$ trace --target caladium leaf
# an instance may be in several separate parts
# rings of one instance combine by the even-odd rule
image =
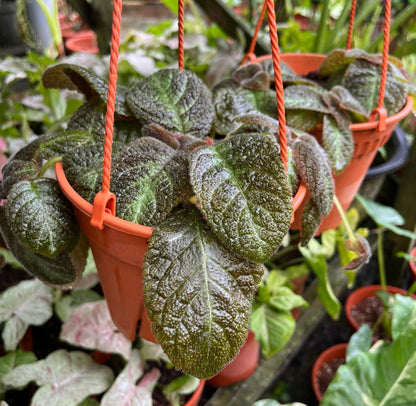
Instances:
[[[370,348],[372,343],[372,337],[373,333],[371,329],[368,324],[363,324],[358,331],[351,336],[347,349],[346,358],[347,363],[354,357],[359,354],[363,352],[367,352]]]
[[[157,123],[172,133],[188,134],[202,138],[208,135],[212,125],[214,114],[214,110],[211,93],[204,83],[193,72],[171,69],[164,69],[144,78],[131,88],[127,96],[127,102],[135,117],[145,124]]]
[[[60,133],[52,138],[40,143],[39,148],[39,153],[41,158],[48,160],[57,157],[62,156],[66,153],[71,153],[81,147],[85,145],[92,144],[94,140],[91,133],[84,131],[76,131],[71,130]]]
[[[265,304],[262,304],[256,308],[253,308],[251,319],[251,328],[255,334],[255,338],[261,345],[262,354],[266,357],[270,357],[278,351],[285,345],[292,335],[295,329],[295,321],[292,315],[288,312],[281,312]]]
[[[76,192],[82,197],[89,202],[92,203],[96,195],[101,188],[102,183],[103,163],[103,145],[99,144],[93,144],[80,147],[70,153],[63,155],[62,164],[68,181]]]
[[[348,120],[338,119],[342,116],[338,110],[337,114],[338,120],[331,115],[325,114],[323,124],[322,140],[324,148],[329,158],[333,171],[337,174],[341,173],[349,163],[352,158],[354,150],[354,143],[352,133],[350,129]],[[339,122],[346,122],[346,125],[339,126]]]
[[[16,236],[34,252],[48,257],[54,258],[63,253],[72,251],[79,238],[79,230],[72,207],[60,190],[55,180],[44,178],[40,178],[30,181],[22,181],[14,185],[9,192],[6,209],[9,224]]]
[[[330,167],[327,156],[322,148],[318,143],[314,137],[308,134],[301,134],[293,141],[292,148],[293,156],[299,176],[311,193],[311,198],[322,215],[326,216],[332,208],[334,191],[334,185]]]
[[[30,352],[23,351],[19,349],[18,350],[10,352],[0,358],[0,393],[3,393],[8,388],[1,382],[2,378],[10,372],[16,367],[20,365],[33,363],[37,361],[35,354]]]
[[[147,381],[147,385],[136,384],[137,382],[143,375],[144,370],[143,365],[143,361],[140,356],[140,352],[134,349],[129,357],[129,361],[125,367],[117,377],[110,389],[104,395],[101,402],[101,406],[153,406],[152,396],[152,392],[160,376],[160,371],[155,369],[148,373],[148,375],[142,379]]]
[[[215,92],[213,99],[215,110],[215,115],[214,126],[217,133],[223,135],[229,135],[234,133],[245,126],[244,124],[235,120],[235,118],[244,115],[257,113],[254,107],[243,97],[237,94],[232,90],[228,88],[223,88]]]
[[[41,255],[35,254],[22,243],[12,231],[7,219],[4,207],[0,207],[0,226],[2,235],[9,249],[15,257],[29,273],[37,277],[47,284],[64,289],[72,288],[79,280],[85,266],[88,248],[88,243],[85,237],[81,236],[79,243],[71,253],[62,254],[54,259],[49,258]]]
[[[6,198],[10,191],[10,188],[15,184],[21,181],[26,180],[30,181],[36,178],[39,172],[39,168],[34,161],[25,161],[17,159],[13,159],[3,168],[2,191],[4,197]]]
[[[257,63],[249,63],[240,67],[234,71],[232,75],[232,79],[243,87],[252,90],[262,90],[266,91],[269,90],[270,84],[270,79],[268,73],[264,71],[262,66]]]
[[[263,273],[263,267],[249,262],[230,252],[218,242],[196,208],[186,207],[173,213],[154,229],[146,254],[143,271],[143,282],[145,298],[145,305],[152,323],[152,330],[166,354],[175,366],[196,377],[205,378],[213,376],[228,362],[234,357],[245,340],[248,328],[253,295]]]
[[[220,142],[212,146],[201,147],[192,152],[190,160],[190,175],[193,188],[207,221],[217,238],[232,251],[254,262],[263,263],[274,253],[281,243],[288,230],[291,214],[291,192],[283,166],[279,158],[279,148],[274,135],[241,134]]]
[[[3,340],[7,351],[16,349],[17,345],[23,337],[29,325],[41,325],[47,321],[52,315],[52,289],[38,280],[35,279],[21,282],[5,291],[0,298],[0,322],[7,322],[3,331]]]
[[[373,64],[364,60],[356,60],[350,64],[346,71],[342,82],[342,86],[347,88],[350,92],[361,104],[366,110],[368,115],[377,105],[379,95],[380,81],[380,75],[381,67]],[[395,114],[404,106],[408,93],[409,86],[407,82],[397,78],[395,73],[398,69],[388,65],[386,85],[384,99],[384,105],[388,116]]]
[[[281,286],[274,290],[273,296],[270,299],[269,303],[274,309],[282,311],[290,311],[297,307],[303,306],[307,306],[308,304],[302,297],[296,294],[289,288],[285,286]]]
[[[155,225],[161,220],[183,199],[189,197],[192,193],[189,182],[187,154],[183,151],[173,149],[159,140],[149,137],[145,137],[128,144],[113,161],[112,188],[117,197],[117,212],[118,216],[128,221],[151,226]]]
[[[76,406],[88,396],[95,394],[99,394],[106,390],[111,384],[114,378],[112,370],[107,366],[95,364],[89,355],[78,351],[69,352],[65,350],[59,350],[52,353],[45,359],[34,363],[19,366],[2,378],[5,384],[15,388],[21,388],[33,380],[40,387],[36,392],[31,401],[31,406],[54,406],[58,405],[67,406]]]
[[[99,98],[103,103],[107,103],[107,97],[108,87],[107,82],[87,69],[77,65],[69,64],[63,64],[53,65],[45,71],[42,77],[43,85],[47,88],[53,88],[77,90],[84,94],[87,99]],[[115,105],[115,113],[121,116],[130,117],[131,115],[126,106],[125,95],[127,89],[121,86],[117,86]]]
[[[298,85],[294,85],[286,88],[284,93],[285,109],[288,110],[310,110],[316,112],[325,113],[329,113],[329,109],[322,99],[322,95],[326,90],[317,86]]]
[[[111,318],[108,308],[107,302],[103,300],[82,304],[73,310],[63,325],[61,330],[60,339],[80,347],[97,350],[108,353],[120,353],[125,359],[129,358],[131,351],[131,343],[117,328]]]
[[[354,242],[348,238],[345,242],[345,248],[355,253],[357,256],[350,261],[344,268],[346,270],[355,270],[360,266],[364,264],[369,262],[371,255],[371,248],[366,238],[359,234],[355,233],[356,240]]]
[[[314,236],[318,229],[322,221],[322,216],[319,209],[313,200],[309,200],[305,206],[302,214],[301,223],[301,246],[306,247],[310,241]]]
[[[64,295],[59,299],[55,301],[55,312],[60,319],[64,322],[66,321],[75,308],[79,306],[84,303],[94,302],[102,300],[103,298],[102,296],[93,290],[86,290],[79,289],[79,283],[76,290],[73,290],[70,294]]]

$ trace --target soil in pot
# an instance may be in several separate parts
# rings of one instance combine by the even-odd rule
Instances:
[[[317,376],[318,386],[322,396],[326,391],[330,383],[334,377],[337,371],[340,366],[346,363],[345,358],[335,358],[323,364],[321,369],[318,371]]]
[[[373,328],[377,321],[380,317],[383,312],[383,305],[382,300],[375,296],[365,298],[365,299],[361,301],[351,309],[351,315],[359,326],[366,324]],[[382,328],[382,324],[379,324],[373,334],[374,338],[378,340],[381,339],[388,339],[388,338]]]

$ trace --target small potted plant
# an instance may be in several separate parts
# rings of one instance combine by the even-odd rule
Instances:
[[[15,154],[3,171],[2,196],[7,202],[1,209],[1,230],[8,247],[27,270],[49,284],[66,288],[73,287],[79,279],[84,265],[89,241],[111,313],[118,327],[132,340],[141,326],[137,324],[144,314],[144,303],[152,325],[152,332],[176,367],[201,378],[212,377],[235,356],[246,339],[254,294],[263,274],[263,263],[277,250],[290,225],[292,209],[292,197],[302,189],[290,166],[287,174],[280,158],[279,145],[274,135],[276,123],[262,115],[243,114],[238,120],[247,121],[251,131],[237,131],[226,137],[216,133],[218,117],[210,90],[192,72],[165,69],[141,80],[130,89],[120,87],[116,96],[111,179],[111,189],[117,197],[117,217],[105,212],[103,230],[90,225],[94,197],[100,189],[102,177],[106,82],[81,67],[61,63],[47,70],[42,79],[46,87],[77,89],[85,94],[87,101],[73,116],[64,132],[42,136]],[[46,174],[54,165],[59,186]]]

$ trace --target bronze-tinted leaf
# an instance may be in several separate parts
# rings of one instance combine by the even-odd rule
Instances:
[[[268,73],[264,71],[262,66],[257,63],[249,63],[240,67],[232,73],[232,79],[245,88],[252,90],[269,90],[270,83],[270,79]]]
[[[310,110],[316,112],[325,113],[329,112],[328,108],[323,101],[321,96],[326,90],[317,86],[298,85],[294,85],[286,88],[284,94],[285,109],[287,110],[291,109],[300,110]]]
[[[263,266],[254,264],[232,253],[219,243],[195,207],[186,207],[175,212],[155,228],[146,253],[143,271],[143,282],[146,309],[152,322],[152,330],[164,351],[177,368],[200,378],[206,378],[214,375],[237,354],[246,337],[249,324],[253,295],[263,273]]]
[[[313,238],[320,225],[322,221],[322,216],[319,209],[311,198],[305,206],[302,214],[301,223],[301,241],[300,243],[302,247],[306,247],[311,239]]]
[[[357,256],[349,263],[343,268],[346,270],[355,270],[361,265],[369,262],[371,255],[371,248],[366,238],[356,232],[355,235],[356,239],[353,243],[350,238],[345,241],[345,248],[357,254]]]
[[[25,180],[29,181],[35,179],[39,172],[39,167],[32,161],[25,161],[17,159],[12,159],[3,169],[2,192],[5,199],[9,193],[11,187],[15,184],[21,181]]]

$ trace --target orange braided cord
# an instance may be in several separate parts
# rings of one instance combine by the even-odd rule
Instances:
[[[242,64],[245,64],[248,58],[249,59],[254,54],[254,50],[256,45],[258,35],[262,24],[267,6],[267,0],[265,0],[255,29],[250,45],[248,52],[244,55],[242,62]]]
[[[348,33],[347,38],[346,49],[349,50],[351,49],[352,45],[352,41],[354,22],[355,18],[356,6],[356,0],[352,0],[350,16]]]
[[[178,65],[180,70],[184,70],[184,0],[178,0]]]
[[[274,8],[274,0],[267,0],[268,21],[272,52],[272,56],[274,72],[276,96],[278,114],[279,130],[280,153],[281,159],[287,171],[287,151],[286,128],[284,101],[284,94],[280,63],[279,48],[278,42],[276,20]]]
[[[120,37],[120,29],[122,5],[122,0],[114,0],[112,30],[109,76],[106,115],[105,130],[104,155],[102,189],[105,193],[109,191],[110,183],[111,161],[112,150],[113,132],[114,120],[115,102],[117,75],[118,61]]]
[[[378,103],[377,107],[382,109],[384,102],[384,96],[386,84],[387,74],[388,61],[389,49],[390,25],[391,13],[391,0],[385,0],[385,9],[384,32],[384,41],[383,46],[382,65],[380,82],[380,86]]]

